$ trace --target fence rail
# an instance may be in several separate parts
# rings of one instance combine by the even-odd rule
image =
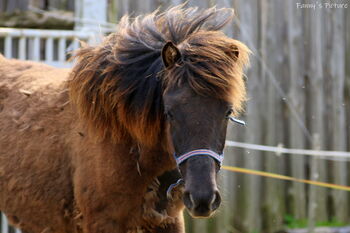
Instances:
[[[94,43],[95,37],[93,33],[84,31],[62,30],[44,30],[26,29],[4,28],[0,28],[0,53],[3,53],[6,58],[16,58],[26,60],[40,61],[57,67],[71,67],[72,63],[68,61],[69,57],[68,52],[79,48],[79,41],[84,41],[90,43]]]
[[[342,151],[338,151],[316,150],[301,149],[291,148],[285,148],[281,146],[270,146],[255,144],[239,142],[227,140],[225,145],[229,147],[236,147],[251,150],[255,150],[267,152],[273,152],[277,154],[278,155],[282,154],[303,155],[314,156],[326,158],[333,158],[337,159],[344,158],[350,159],[350,152]]]

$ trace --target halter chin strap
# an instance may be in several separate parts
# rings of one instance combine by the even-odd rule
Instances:
[[[177,157],[174,155],[176,162],[178,166],[185,161],[190,158],[196,156],[201,156],[206,155],[211,157],[220,163],[220,167],[222,163],[224,158],[224,154],[219,154],[211,150],[205,149],[196,149],[198,150],[194,150],[181,155]]]

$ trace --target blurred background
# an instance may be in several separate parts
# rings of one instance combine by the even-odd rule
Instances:
[[[246,127],[230,124],[228,131],[225,164],[231,166],[269,172],[301,179],[312,180],[350,186],[349,153],[331,152],[326,151],[350,152],[350,0],[331,1],[275,0],[189,0],[187,5],[205,8],[213,6],[234,8],[236,13],[235,20],[224,29],[228,36],[244,41],[252,51],[251,66],[246,72],[248,95],[246,111],[242,117],[247,123]],[[260,176],[223,170],[220,175],[223,203],[217,214],[209,220],[193,219],[186,215],[187,233],[231,233],[334,232],[350,233],[350,207],[349,192],[333,188],[328,188],[297,182],[268,178]],[[116,23],[126,13],[135,16],[182,3],[182,0],[0,0],[0,52],[9,58],[39,61],[59,67],[71,67],[67,53],[79,47],[79,39],[93,44],[99,42],[104,35],[117,30]],[[1,225],[1,233],[15,232],[15,230],[7,227],[7,220],[2,216]],[[282,150],[283,148],[309,149],[314,151]]]

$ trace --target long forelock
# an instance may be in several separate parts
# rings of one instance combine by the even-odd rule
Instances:
[[[243,44],[227,37],[218,31],[232,19],[233,11],[230,9],[220,9],[212,8],[205,10],[199,10],[195,8],[185,8],[181,5],[161,13],[157,11],[131,20],[128,16],[124,16],[118,26],[118,31],[106,37],[102,44],[96,47],[85,46],[76,53],[77,63],[71,74],[70,82],[71,98],[77,107],[80,115],[87,124],[88,129],[100,139],[111,137],[118,140],[128,134],[140,143],[148,146],[152,146],[159,141],[164,127],[162,96],[163,91],[166,87],[185,80],[197,93],[210,95],[230,101],[239,109],[246,93],[242,76],[242,69],[248,60],[248,50]],[[166,41],[171,41],[179,47],[184,58],[182,63],[169,70],[164,70],[161,58],[161,51]],[[229,56],[229,48],[239,49],[239,57],[235,59]]]
[[[187,82],[197,94],[208,96],[226,101],[233,106],[237,114],[241,112],[243,108],[242,106],[246,95],[243,74],[244,67],[249,63],[249,49],[242,43],[236,40],[226,37],[222,32],[212,31],[200,31],[187,39],[184,43],[180,45],[182,56],[182,61],[171,69],[167,71],[165,76],[166,86],[180,86],[181,83]]]

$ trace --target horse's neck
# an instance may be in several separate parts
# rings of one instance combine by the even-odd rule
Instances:
[[[147,176],[153,179],[163,174],[164,172],[172,170],[176,168],[176,164],[172,155],[164,149],[164,147],[160,144],[155,146],[151,148],[144,147],[136,142],[132,140],[127,140],[123,142],[117,143],[107,140],[106,140],[99,145],[103,157],[108,158],[114,157],[118,164],[124,164],[128,166],[136,167],[138,172],[143,177]]]
[[[141,148],[139,152],[139,162],[142,167],[143,168],[154,176],[156,177],[159,176],[165,172],[168,171],[172,170],[176,168],[176,164],[173,157],[170,153],[163,149],[163,148],[160,144],[158,147],[150,148]]]

